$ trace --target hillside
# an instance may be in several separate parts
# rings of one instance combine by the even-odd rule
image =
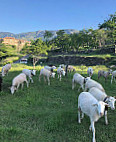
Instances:
[[[14,38],[19,39],[32,40],[30,39],[34,40],[40,37],[43,39],[44,39],[44,36],[45,30],[38,30],[40,31],[31,32],[23,33],[15,34],[8,32],[0,32],[0,38],[9,37],[16,37]],[[64,30],[66,34],[77,33],[78,33],[78,31],[73,29],[66,29]],[[56,32],[59,30],[53,30],[49,32],[52,32],[53,36],[53,37],[57,36]]]

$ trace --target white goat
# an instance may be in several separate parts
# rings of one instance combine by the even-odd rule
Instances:
[[[84,88],[85,78],[81,75],[77,73],[76,72],[73,76],[72,83],[72,89],[74,89],[75,85],[75,83],[79,84],[80,86],[78,90],[79,91],[81,87],[84,91]]]
[[[102,101],[108,104],[109,108],[110,106],[113,111],[115,108],[115,103],[116,99],[115,98],[111,96],[106,96],[108,95],[104,92],[103,92],[97,88],[96,87],[92,87],[91,89],[90,87],[89,93],[91,93],[93,97],[94,96],[98,101]],[[105,109],[105,113],[104,111],[105,115],[105,122],[107,126],[108,123],[107,114],[108,108],[107,106]]]
[[[94,124],[97,120],[98,122],[98,119],[104,115],[105,105],[107,105],[107,104],[101,101],[97,101],[97,99],[92,96],[89,92],[84,92],[80,93],[80,94],[78,98],[78,122],[81,123],[81,120],[84,116],[85,113],[88,117],[89,116],[91,124],[89,128],[91,130],[92,128],[93,136],[93,142],[97,141],[95,139],[95,129]],[[82,111],[82,118],[80,118],[80,114]]]
[[[44,76],[44,81],[46,81],[45,77],[47,77],[48,83],[49,86],[50,84],[50,79],[48,78],[52,77],[55,78],[55,73],[48,70],[44,68],[40,70],[39,80],[39,82],[42,75]]]
[[[29,77],[29,83],[31,79],[31,83],[33,83],[33,81],[32,76],[36,75],[36,70],[23,69],[22,71],[25,75]]]
[[[62,75],[65,76],[65,72],[63,68],[62,67],[58,67],[57,71],[58,77],[58,79],[59,77],[61,82],[61,77]]]
[[[95,87],[99,89],[104,92],[105,92],[105,91],[102,85],[96,81],[92,79],[89,77],[88,76],[85,80],[86,84],[85,82],[85,90],[83,91],[87,91],[87,89],[89,89],[93,87]]]
[[[63,64],[62,64],[60,65],[59,66],[59,67],[64,68],[67,66]]]
[[[22,85],[22,89],[23,87],[23,83],[26,82],[27,84],[27,88],[28,86],[28,82],[25,74],[24,73],[20,73],[19,75],[15,77],[12,81],[12,86],[10,88],[12,94],[14,94],[14,92],[16,89],[17,91],[21,83]]]
[[[87,73],[89,76],[90,78],[93,74],[93,68],[91,67],[89,67],[87,71]]]
[[[54,66],[44,66],[44,68],[52,72],[53,72],[54,68],[55,69],[57,68]]]
[[[68,65],[68,71],[70,72],[75,71],[75,69],[72,65]]]
[[[116,72],[116,70],[112,72],[111,81],[111,85],[113,80],[113,78],[115,82]]]
[[[5,64],[7,65],[3,66],[2,71],[2,76],[5,76],[7,74],[8,76],[8,71],[10,70],[11,66],[11,64]]]
[[[102,75],[105,79],[105,81],[106,81],[108,77],[112,72],[111,68],[109,71],[105,71],[101,70],[98,71],[98,80]]]

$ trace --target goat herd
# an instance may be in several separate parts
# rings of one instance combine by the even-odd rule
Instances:
[[[109,106],[113,111],[115,108],[115,101],[116,101],[115,97],[109,96],[106,94],[104,89],[102,85],[98,82],[92,79],[91,79],[93,72],[93,70],[90,66],[87,71],[87,75],[88,73],[89,77],[84,77],[80,74],[79,73],[75,73],[73,76],[72,83],[72,88],[73,90],[76,84],[77,84],[81,85],[80,86],[78,90],[79,91],[81,87],[84,92],[81,92],[78,98],[78,122],[81,123],[81,120],[84,116],[85,113],[88,117],[89,116],[91,124],[90,125],[89,129],[92,130],[93,134],[93,142],[95,142],[95,130],[94,123],[99,120],[98,119],[104,115],[105,115],[105,123],[108,124],[107,114],[108,108]],[[15,77],[12,81],[12,85],[10,88],[12,94],[14,94],[15,90],[19,90],[18,89],[21,83],[22,87],[23,87],[23,83],[26,82],[28,88],[28,86],[30,79],[33,84],[33,80],[31,76],[36,75],[36,70],[23,69],[21,73]],[[44,76],[44,80],[45,82],[47,77],[48,85],[50,85],[50,77],[55,77],[55,72],[53,72],[54,68],[55,70],[56,68],[55,66],[46,66],[40,70],[39,81],[41,80],[41,76]],[[61,81],[61,77],[66,75],[66,71],[72,72],[70,71],[75,71],[74,67],[70,65],[66,66],[62,65],[60,65],[57,69],[57,72],[59,80]],[[111,84],[114,78],[115,81],[116,71],[108,70],[110,71],[104,71],[100,70],[99,72],[98,70],[98,79],[102,76],[107,80],[108,75],[112,74],[111,80]],[[11,67],[11,64],[6,64],[2,69],[2,76],[4,76],[7,74]],[[1,92],[2,84],[2,77],[0,77],[0,90]],[[28,82],[27,80],[27,76],[29,77],[29,81]],[[87,91],[88,89],[88,93]]]

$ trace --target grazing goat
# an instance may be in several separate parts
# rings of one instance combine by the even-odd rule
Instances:
[[[2,89],[2,77],[0,75],[0,92]]]
[[[93,68],[89,67],[87,71],[87,73],[89,76],[90,78],[93,74]]]
[[[65,76],[65,72],[66,73],[62,67],[58,67],[57,71],[58,77],[58,79],[59,77],[61,82],[61,77],[62,75]]]
[[[52,72],[53,72],[54,68],[55,69],[57,68],[54,66],[45,66],[44,68]]]
[[[49,64],[48,67],[53,67],[51,68],[56,69],[56,66],[52,64]]]
[[[81,123],[81,120],[84,116],[85,113],[88,117],[89,116],[91,124],[89,128],[91,130],[92,128],[93,136],[93,142],[97,141],[95,139],[95,128],[94,123],[99,120],[99,118],[103,116],[104,114],[105,107],[107,104],[102,101],[96,101],[98,100],[94,97],[88,92],[84,92],[80,93],[80,94],[78,98],[78,123]],[[82,113],[82,118],[80,118],[80,113]]]
[[[98,71],[98,80],[102,75],[105,79],[105,81],[106,81],[108,77],[112,72],[111,68],[109,71],[105,71],[101,70]]]
[[[78,90],[79,91],[81,87],[83,90],[84,91],[85,78],[81,75],[77,73],[76,72],[73,76],[72,83],[72,89],[74,89],[75,85],[75,83],[79,84],[80,86]]]
[[[40,70],[39,80],[39,82],[42,75],[44,76],[44,81],[46,81],[45,77],[47,77],[48,83],[49,86],[50,84],[50,79],[48,78],[52,77],[55,78],[55,73],[48,70],[44,68]]]
[[[64,68],[66,67],[64,66],[66,65],[62,64],[60,65],[59,66],[59,67]]]
[[[112,72],[111,81],[111,85],[113,80],[113,78],[115,82],[116,72],[116,70]]]
[[[3,66],[2,70],[2,74],[3,78],[7,73],[8,76],[8,71],[10,70],[11,66],[11,64],[5,64],[7,65]]]
[[[68,65],[68,71],[70,72],[75,71],[75,69],[72,65]]]
[[[91,77],[86,77],[88,78],[85,78],[85,90],[83,91],[87,91],[87,89],[89,89],[93,87],[95,87],[99,89],[104,92],[105,92],[105,91],[102,85],[96,81],[90,78]]]
[[[15,77],[12,82],[12,86],[10,88],[12,94],[14,94],[14,92],[16,89],[17,91],[21,83],[22,85],[22,89],[23,87],[23,83],[26,82],[27,84],[27,88],[28,86],[28,82],[25,74],[23,73],[21,73]]]
[[[103,92],[97,88],[96,87],[92,87],[89,91],[90,94],[91,92],[92,96],[94,96],[98,101],[102,101],[108,104],[108,105],[113,111],[115,108],[115,103],[116,99],[115,98],[111,96],[106,96],[108,95],[104,92]],[[108,107],[106,107],[105,110],[104,115],[105,113],[105,123],[107,126],[108,122],[107,115]]]
[[[22,71],[25,75],[29,77],[29,83],[31,79],[31,83],[33,83],[33,81],[32,76],[36,75],[36,70],[23,69]]]

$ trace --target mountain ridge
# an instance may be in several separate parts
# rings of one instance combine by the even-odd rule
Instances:
[[[16,34],[9,32],[0,32],[0,38],[9,37],[13,37],[17,39],[32,40],[34,40],[41,37],[43,41],[44,39],[44,34],[46,30],[38,30],[39,31],[29,32],[28,32]],[[64,29],[65,33],[68,34],[77,33],[80,31],[73,29]],[[53,38],[57,36],[56,32],[60,30],[48,30],[46,31],[50,31],[53,35],[52,38]]]

